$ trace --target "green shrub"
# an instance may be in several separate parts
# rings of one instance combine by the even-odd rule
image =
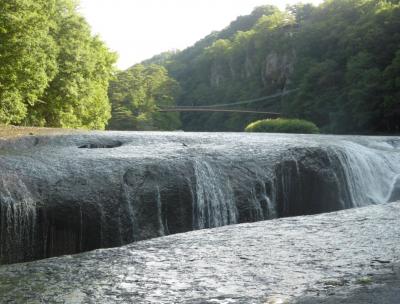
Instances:
[[[248,125],[245,129],[246,132],[257,132],[280,133],[293,133],[314,134],[319,133],[319,128],[312,122],[304,120],[298,119],[287,119],[280,118],[276,119],[268,119],[256,121]]]

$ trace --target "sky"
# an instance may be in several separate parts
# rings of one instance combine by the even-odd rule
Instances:
[[[213,31],[223,29],[239,16],[250,14],[254,7],[267,4],[272,4],[284,9],[287,5],[299,2],[299,0],[287,0],[283,1],[275,0],[81,0],[80,11],[85,17],[91,26],[93,34],[98,34],[111,50],[116,51],[119,55],[118,68],[124,69],[162,52],[170,50],[183,49],[193,44]],[[322,2],[321,0],[305,0],[302,2],[311,2],[315,4]]]

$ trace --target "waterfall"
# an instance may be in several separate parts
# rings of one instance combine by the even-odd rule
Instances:
[[[1,191],[0,196],[0,263],[16,260],[25,260],[33,258],[35,254],[36,224],[37,224],[37,212],[36,205],[24,184],[15,176],[10,177],[12,182],[3,178],[0,179],[0,187]]]
[[[200,229],[220,226],[237,223],[237,211],[234,197],[234,193],[229,181],[229,179],[224,176],[222,171],[215,165],[211,165],[209,162],[201,160],[195,160],[194,164],[195,192],[193,204],[193,229]]]
[[[156,199],[157,211],[158,227],[159,225],[158,234],[161,236],[167,235],[165,230],[169,227],[164,227],[163,218],[162,220],[163,215],[162,210],[162,202],[161,197],[160,188],[157,184],[156,189]]]
[[[253,220],[259,220],[277,218],[276,205],[274,201],[270,198],[266,188],[266,183],[263,179],[258,179],[253,187],[251,187],[250,194],[250,204],[254,210],[254,216]]]
[[[193,230],[282,217],[318,213],[387,202],[400,199],[400,141],[395,138],[291,135],[197,134],[133,134],[121,135],[116,134],[72,136],[60,146],[57,137],[49,139],[46,143],[20,155],[11,150],[0,150],[0,201],[0,264],[25,261],[63,254],[70,254],[100,248],[118,246],[140,240]],[[99,145],[97,149],[78,149],[102,136],[110,139],[98,142],[120,142],[121,146]]]
[[[334,148],[335,151],[341,163],[341,166],[345,174],[345,183],[349,190],[352,207],[358,207],[376,203],[381,203],[386,202],[390,199],[390,195],[392,191],[400,172],[400,160],[399,153],[374,149],[360,144],[348,141],[343,141],[341,145]]]
[[[400,200],[400,174],[398,174],[395,179],[394,179],[392,184],[390,188],[390,193],[387,201],[392,202],[397,201],[395,200]]]

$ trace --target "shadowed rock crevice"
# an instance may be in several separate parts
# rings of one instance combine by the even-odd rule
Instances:
[[[115,141],[117,142],[103,143],[89,143],[81,145],[77,148],[84,149],[106,149],[115,148],[119,147],[123,145],[123,143],[119,141]]]
[[[48,257],[56,256],[66,254],[72,254],[91,250],[102,247],[101,230],[101,217],[96,210],[86,210],[79,206],[45,210],[47,209],[39,209],[39,214],[37,228],[39,236],[37,242],[38,244],[42,243],[43,249],[43,256]]]
[[[298,160],[294,159],[285,161],[277,165],[275,169],[274,189],[275,189],[277,212],[279,217],[312,214],[334,211],[355,207],[349,194],[350,189],[343,171],[343,165],[335,154],[330,151],[318,150],[308,151]]]
[[[0,215],[1,219],[8,218],[8,222],[2,222],[0,237],[1,263],[7,263],[27,261],[68,254],[73,254],[100,248],[104,246],[101,238],[101,216],[94,210],[84,210],[79,206],[47,209],[39,207],[28,209],[22,206],[6,207],[2,204]]]

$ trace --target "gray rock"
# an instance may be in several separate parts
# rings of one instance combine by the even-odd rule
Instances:
[[[396,180],[394,182],[392,188],[392,192],[391,190],[389,201],[393,201],[400,200],[400,176],[398,176]]]
[[[287,218],[195,231],[142,241],[118,248],[106,249],[75,255],[55,258],[22,264],[0,266],[0,303],[199,303],[298,303],[397,303],[400,296],[400,203],[390,203],[318,215]]]
[[[0,141],[0,263],[13,263],[121,245],[150,238],[193,230],[295,215],[312,214],[386,202],[393,198],[394,182],[400,173],[400,139],[395,137],[327,136],[310,135],[202,133],[178,133],[93,132],[80,134],[44,137],[31,136],[16,140]]]

